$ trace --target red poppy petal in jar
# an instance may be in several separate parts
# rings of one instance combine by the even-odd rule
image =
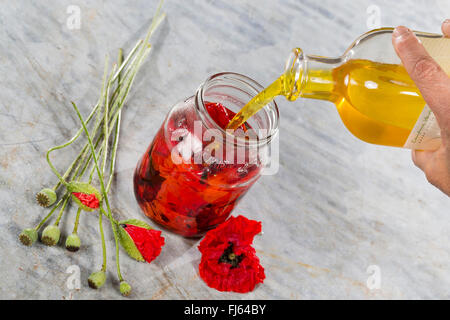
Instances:
[[[202,194],[197,192],[191,188],[186,184],[181,183],[173,177],[169,177],[162,185],[159,191],[158,196],[158,200],[165,203],[173,210],[184,216],[191,215],[198,212],[198,210],[208,204],[208,203],[202,199]]]
[[[222,243],[228,243],[229,239],[233,239],[236,246],[245,245],[249,245],[253,242],[254,236],[261,232],[261,222],[250,220],[243,216],[240,215],[236,217],[231,217],[226,221],[220,225],[216,228],[208,232],[200,244],[199,247],[200,253],[212,246],[215,246]]]
[[[223,129],[225,129],[229,122],[232,118],[233,116],[228,115],[228,110],[222,105],[218,103],[214,103],[208,102],[206,104],[206,108],[209,114],[219,126]]]
[[[162,247],[165,242],[163,237],[161,237],[161,231],[140,227],[133,225],[126,225],[125,230],[129,235],[131,237],[137,248],[142,255],[145,260],[149,263],[153,261],[161,252]]]
[[[78,192],[73,192],[72,194],[77,198],[79,199],[82,204],[90,208],[95,209],[99,208],[99,201],[95,195],[93,192],[93,194],[89,194]]]
[[[205,106],[209,114],[214,120],[222,129],[226,129],[226,128],[228,124],[236,114],[236,113],[227,108],[220,103],[217,103],[207,102]],[[245,123],[238,128],[240,128],[245,131],[247,130],[247,123]]]
[[[149,156],[153,156],[155,154],[159,156],[165,157],[171,154],[170,153],[169,146],[168,146],[164,137],[163,128],[160,128],[156,135],[154,139],[154,143],[152,147],[152,148],[148,154]]]
[[[147,172],[145,177],[145,191],[142,195],[142,198],[146,201],[151,201],[155,199],[162,185],[165,180],[165,178],[160,175],[159,172],[154,169],[150,160],[150,165],[147,169]],[[140,185],[144,185],[143,183],[137,183]]]

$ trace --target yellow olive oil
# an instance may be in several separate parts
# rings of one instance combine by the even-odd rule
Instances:
[[[358,138],[369,143],[392,146],[403,147],[424,107],[425,103],[418,89],[402,65],[379,63],[368,60],[356,59],[347,61],[334,69],[310,69],[304,74],[297,75],[296,81],[291,73],[285,73],[246,104],[240,112],[232,119],[227,128],[234,129],[238,127],[277,96],[282,95],[289,100],[295,100],[299,97],[327,100],[335,104],[343,122],[350,132]],[[299,86],[298,95],[291,95],[292,89],[294,85]]]

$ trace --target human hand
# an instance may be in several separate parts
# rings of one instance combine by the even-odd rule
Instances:
[[[441,130],[442,143],[439,149],[432,151],[426,151],[412,150],[412,157],[414,164],[424,172],[428,181],[450,197],[450,79],[442,69],[430,56],[411,30],[403,26],[399,26],[394,30],[392,38],[393,45],[406,70],[419,89],[425,101],[435,115],[439,126]],[[442,23],[442,32],[446,37],[450,37],[450,18]]]

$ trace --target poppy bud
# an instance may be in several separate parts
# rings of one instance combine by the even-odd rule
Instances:
[[[36,230],[33,228],[27,228],[22,231],[19,236],[19,239],[22,243],[23,244],[27,246],[31,246],[37,239],[38,238],[38,234]]]
[[[36,194],[36,200],[40,206],[45,207],[46,207],[50,206],[56,202],[57,198],[57,196],[54,190],[49,188],[45,188]]]
[[[96,188],[91,185],[87,183],[73,181],[68,184],[68,191],[71,193],[73,201],[78,204],[79,207],[86,211],[92,211],[98,209],[102,200],[101,194]]]
[[[161,249],[165,241],[161,235],[161,231],[153,230],[147,223],[134,219],[130,219],[119,222],[119,241],[129,256],[138,261],[151,263],[161,253]]]
[[[106,276],[105,272],[101,271],[100,271],[92,273],[89,277],[88,280],[89,287],[93,288],[94,289],[99,289],[104,284],[106,280]]]
[[[52,246],[58,243],[58,242],[60,238],[60,229],[55,225],[49,225],[44,229],[42,234],[41,237],[41,242],[48,246]]]
[[[124,296],[128,296],[131,292],[131,286],[125,281],[121,281],[120,284],[120,293]]]
[[[73,233],[67,237],[65,244],[65,246],[68,251],[75,252],[79,250],[81,243],[81,241],[79,237],[76,233]]]

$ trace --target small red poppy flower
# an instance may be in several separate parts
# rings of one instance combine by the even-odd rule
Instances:
[[[86,206],[90,208],[95,209],[99,208],[100,203],[99,202],[99,201],[94,193],[90,194],[78,192],[73,192],[72,194],[77,198],[78,198],[81,203]]]
[[[123,246],[129,255],[133,258],[139,261],[145,261],[150,263],[161,253],[162,247],[165,243],[164,239],[161,235],[161,231],[152,229],[147,225],[139,221],[129,219],[130,223],[120,223],[121,231],[120,239]]]
[[[242,216],[231,217],[225,222],[207,233],[198,248],[202,254],[199,270],[200,275],[207,285],[220,291],[231,291],[240,293],[244,293],[252,291],[258,283],[262,283],[265,278],[264,269],[260,264],[259,259],[256,255],[255,249],[251,246],[254,236],[261,232],[261,222],[250,220]]]

